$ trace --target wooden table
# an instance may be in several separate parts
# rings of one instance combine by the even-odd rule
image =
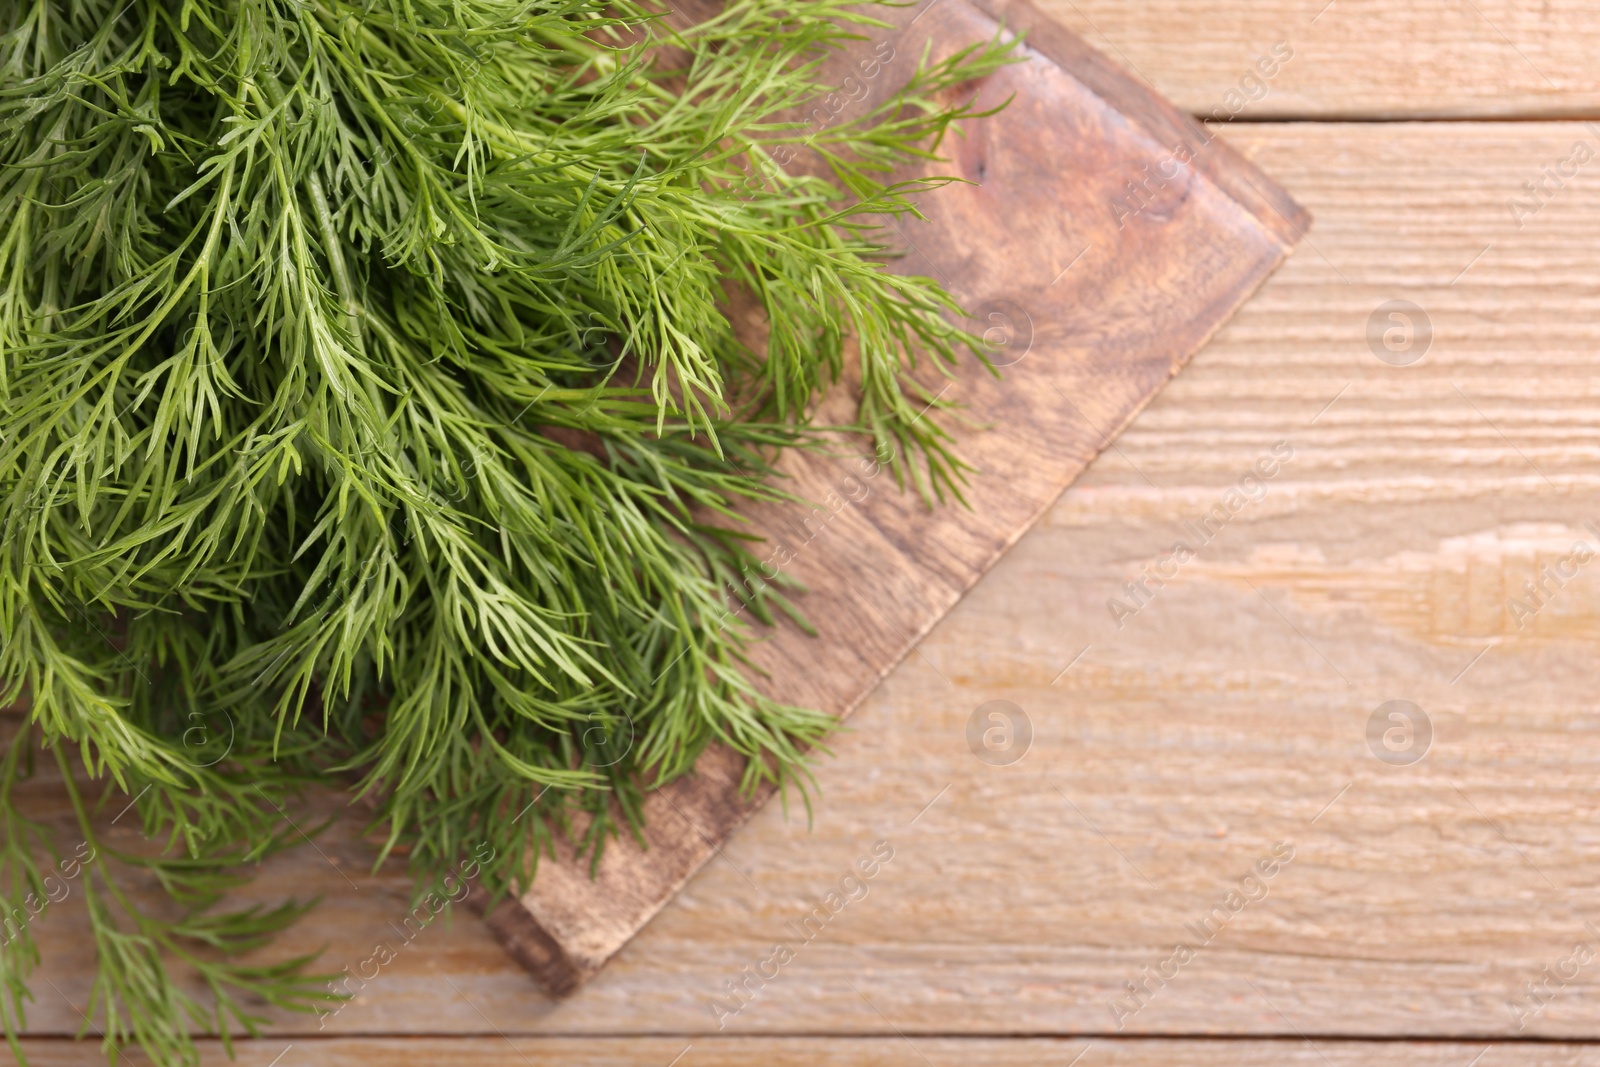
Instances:
[[[821,766],[814,823],[769,805],[592,984],[562,1003],[545,1000],[469,914],[428,927],[323,1029],[299,1017],[239,1049],[242,1065],[789,1064],[1424,1064],[1444,1067],[1600,1063],[1600,749],[1593,648],[1600,631],[1600,564],[1572,547],[1599,544],[1600,442],[1600,130],[1580,120],[1600,113],[1600,10],[1578,0],[1231,0],[1043,0],[1067,24],[1196,115],[1229,117],[1224,136],[1281,181],[1318,221],[1294,257],[858,712]],[[363,960],[407,911],[404,873],[369,876],[367,846],[339,833],[266,869],[258,892],[323,891],[326,901],[283,950],[326,944],[329,969]],[[46,956],[28,1049],[38,1065],[105,1062],[91,1045],[71,1045],[91,968],[67,914],[38,931]],[[975,708],[1011,700],[1031,722],[1032,747],[1014,764],[980,761],[966,739]],[[1168,563],[1169,550],[1277,445],[1282,461],[1191,561]],[[766,962],[880,840],[892,853],[782,966]],[[773,972],[735,1014],[725,985],[764,965]],[[1293,54],[1270,80],[1251,74],[1280,41]],[[1409,300],[1411,329],[1379,308]],[[1412,701],[1415,721],[1389,718],[1394,700]],[[1148,567],[1170,579],[1128,592]]]

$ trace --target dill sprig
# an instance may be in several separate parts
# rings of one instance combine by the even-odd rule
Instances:
[[[957,492],[962,470],[919,369],[948,375],[968,336],[954,300],[930,279],[888,273],[881,225],[944,179],[893,182],[896,166],[933,155],[951,123],[977,115],[961,86],[1012,59],[998,39],[938,62],[910,56],[904,89],[818,128],[795,116],[827,94],[822,58],[882,26],[864,6],[827,0],[732,0],[703,23],[676,27],[642,7],[591,0],[15,0],[0,9],[0,703],[28,706],[0,769],[0,873],[8,910],[40,891],[63,843],[15,809],[11,788],[48,749],[71,797],[76,834],[97,857],[81,877],[100,963],[91,1011],[109,1052],[133,1040],[159,1063],[193,1063],[188,1028],[256,1031],[255,1003],[310,1010],[321,997],[301,960],[245,965],[230,957],[263,944],[303,909],[214,910],[243,867],[284,845],[280,808],[307,783],[336,775],[375,806],[375,823],[428,886],[475,848],[491,896],[523,883],[552,834],[583,812],[590,847],[637,820],[642,792],[684,773],[713,741],[749,756],[745,785],[795,782],[829,718],[763,697],[742,658],[751,627],[794,611],[791,585],[762,579],[734,516],[739,500],[785,498],[771,468],[778,451],[820,439],[808,413],[819,391],[848,375],[861,384],[857,429],[930,501]],[[0,946],[1,1020],[15,1055],[36,951],[26,928]],[[118,852],[98,836],[79,778],[134,806],[153,853]],[[146,914],[118,882],[131,869],[159,882],[183,908],[179,920]],[[727,308],[735,290],[762,309],[767,336],[757,352],[733,329]],[[170,966],[199,977],[201,998],[183,991]]]

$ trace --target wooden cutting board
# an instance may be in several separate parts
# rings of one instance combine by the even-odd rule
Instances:
[[[831,97],[813,121],[833,122],[907,81],[926,47],[933,61],[1003,30],[1025,34],[1027,59],[975,84],[982,103],[1012,102],[996,116],[970,123],[926,172],[961,175],[974,184],[948,187],[923,200],[926,220],[896,223],[907,254],[897,269],[941,278],[994,345],[1000,380],[971,364],[943,395],[962,402],[971,423],[956,434],[959,453],[976,468],[966,494],[970,507],[928,508],[913,494],[898,492],[891,474],[872,455],[789,453],[780,465],[795,492],[819,506],[767,505],[747,509],[751,530],[768,538],[770,564],[809,587],[800,604],[819,636],[785,624],[754,649],[766,691],[777,699],[846,716],[1025,531],[1282,261],[1309,223],[1309,215],[1252,164],[1023,0],[928,0],[894,12],[895,27],[870,33],[843,58],[861,71],[874,70],[855,100]],[[508,950],[554,996],[573,992],[636,934],[765,800],[769,789],[746,801],[737,794],[741,760],[717,748],[700,759],[697,772],[651,794],[645,804],[647,848],[625,838],[608,845],[596,872],[567,845],[541,863],[530,892],[497,908],[486,921]]]

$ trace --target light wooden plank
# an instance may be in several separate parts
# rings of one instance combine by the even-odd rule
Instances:
[[[214,1043],[203,1048],[203,1067],[367,1067],[375,1063],[390,1067],[636,1067],[815,1067],[820,1064],[854,1067],[1082,1067],[1465,1067],[1592,1067],[1600,1062],[1600,1047],[1578,1044],[1435,1042],[1357,1042],[1295,1037],[1275,1040],[1196,1040],[1077,1038],[956,1039],[883,1037],[749,1037],[533,1038],[527,1037],[310,1039],[244,1042],[231,1062]],[[95,1067],[106,1062],[88,1049],[59,1042],[30,1041],[26,1049],[33,1067]],[[144,1067],[145,1060],[129,1054],[120,1061],[132,1067]]]
[[[487,1033],[485,1017],[508,1034],[715,1034],[709,999],[770,951],[881,838],[896,855],[722,1032],[932,1035],[1115,1033],[1110,1002],[1280,840],[1293,841],[1296,858],[1122,1032],[1591,1037],[1600,1025],[1596,964],[1585,964],[1521,1030],[1512,1000],[1585,941],[1600,867],[1600,728],[1594,715],[1592,637],[1600,621],[1600,568],[1588,565],[1523,629],[1506,600],[1600,515],[1600,176],[1586,171],[1519,230],[1504,201],[1584,132],[1576,124],[1248,126],[1229,135],[1318,216],[1310,241],[864,705],[821,768],[815,825],[764,809],[594,983],[559,1005],[542,998],[475,921],[428,927],[323,1033]],[[358,964],[405,912],[404,877],[361,874],[371,853],[336,835],[323,849],[353,872],[358,892],[307,849],[272,866],[260,891],[323,891],[327,903],[281,950],[327,945],[330,965]],[[1151,604],[1118,631],[1104,604],[1280,439],[1294,443],[1295,456]],[[1431,752],[1410,768],[1380,763],[1364,737],[1371,711],[1392,698],[1423,705],[1436,729]],[[1026,757],[1010,767],[982,764],[966,746],[971,712],[995,698],[1026,708],[1036,736]],[[1407,368],[1379,362],[1365,339],[1370,314],[1389,299],[1415,300],[1433,321],[1428,354]],[[69,904],[38,926],[50,978],[81,1005],[89,972]],[[71,1031],[79,1019],[44,986],[32,1020],[41,1033]],[[1520,1045],[1487,1053],[1480,1067],[1558,1052]]]
[[[1600,20],[1584,0],[1407,0],[1260,0],[1222,5],[1204,0],[1040,0],[1051,15],[1151,83],[1161,93],[1195,114],[1242,121],[1285,118],[1521,117],[1594,116],[1600,109]],[[1274,45],[1293,54],[1275,63]]]

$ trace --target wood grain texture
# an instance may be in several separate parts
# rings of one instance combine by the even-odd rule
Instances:
[[[1203,0],[1039,0],[1046,12],[1189,112],[1222,120],[1567,117],[1600,115],[1600,23],[1585,0],[1406,0],[1263,0],[1224,4]],[[1287,63],[1271,64],[1273,47],[1282,43],[1293,53]]]
[[[817,1067],[820,1063],[845,1067],[1061,1067],[1295,1067],[1480,1067],[1594,1067],[1600,1063],[1600,1049],[1592,1045],[1440,1042],[1372,1043],[1317,1039],[1219,1041],[1148,1039],[980,1039],[873,1037],[686,1038],[681,1036],[638,1038],[384,1038],[245,1042],[231,1062],[214,1043],[202,1048],[203,1067],[242,1064],[277,1067],[468,1067],[647,1067]],[[25,1046],[33,1067],[91,1067],[106,1062],[90,1050],[60,1042],[29,1041]],[[133,1055],[120,1060],[129,1067],[144,1067],[145,1061]]]
[[[781,572],[808,587],[801,605],[819,636],[784,624],[753,651],[761,688],[777,700],[846,716],[1052,502],[1093,457],[1280,262],[1310,219],[1268,178],[1021,0],[999,4],[997,14],[1030,36],[1026,58],[981,82],[979,107],[1011,100],[999,115],[970,123],[948,148],[950,159],[918,170],[968,179],[923,200],[926,219],[891,223],[909,253],[898,269],[936,275],[979,319],[978,331],[1008,331],[1001,381],[974,365],[944,388],[974,426],[957,434],[957,449],[977,470],[966,493],[970,508],[928,506],[913,493],[896,493],[872,456],[792,453],[779,465],[798,494],[816,505],[770,504],[744,508],[750,531],[767,539],[772,577]],[[718,750],[703,758],[696,774],[647,796],[643,846],[625,838],[608,847],[596,869],[569,846],[541,864],[530,891],[487,917],[492,930],[551,992],[568,994],[601,967],[724,845],[770,790],[749,801],[738,794],[743,760]],[[964,0],[948,1],[898,12],[898,26],[854,51],[892,50],[872,87],[885,97],[929,48],[931,63],[997,34],[996,18]],[[1127,190],[1166,160],[1166,178],[1147,185],[1136,201]],[[1196,163],[1190,168],[1172,160],[1179,144]]]

